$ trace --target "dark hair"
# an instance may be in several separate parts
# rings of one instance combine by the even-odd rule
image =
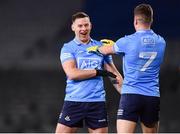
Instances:
[[[134,10],[134,15],[136,16],[140,16],[139,21],[141,21],[143,23],[147,23],[151,24],[153,21],[153,11],[152,7],[148,4],[139,4],[141,5],[136,6]]]
[[[89,17],[86,13],[82,12],[78,12],[72,15],[72,24],[76,19],[80,18],[83,18],[88,17],[89,19]]]

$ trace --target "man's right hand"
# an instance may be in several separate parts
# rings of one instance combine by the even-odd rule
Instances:
[[[100,46],[90,46],[92,47],[88,47],[87,50],[89,52],[94,52],[98,51],[98,47]]]
[[[90,46],[92,47],[88,47],[87,50],[86,48],[87,52],[92,53],[94,53],[100,56],[104,56],[98,51],[99,46]]]

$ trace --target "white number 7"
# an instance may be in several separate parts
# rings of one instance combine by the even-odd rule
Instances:
[[[141,71],[145,71],[152,62],[156,57],[157,56],[157,52],[140,52],[139,55],[140,58],[147,59],[147,61],[144,65],[140,70]]]

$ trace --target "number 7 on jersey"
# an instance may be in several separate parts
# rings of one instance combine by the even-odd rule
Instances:
[[[156,57],[157,56],[157,52],[140,52],[139,54],[139,58],[147,59],[147,61],[144,65],[140,70],[141,71],[145,71],[148,67],[153,61]]]

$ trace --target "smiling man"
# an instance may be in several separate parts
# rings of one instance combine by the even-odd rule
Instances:
[[[83,12],[78,12],[72,16],[72,27],[71,25],[72,30],[75,34],[75,38],[69,42],[64,44],[63,48],[62,46],[60,57],[62,65],[67,77],[67,82],[65,99],[63,107],[59,117],[58,123],[56,129],[56,133],[74,133],[79,127],[83,127],[83,121],[88,128],[89,132],[94,133],[108,133],[107,120],[107,113],[105,103],[105,92],[103,82],[103,77],[108,76],[116,78],[116,79],[120,88],[122,83],[122,78],[112,61],[112,57],[110,56],[97,55],[92,53],[89,53],[85,50],[89,47],[94,46],[100,46],[103,44],[100,42],[92,39],[90,36],[91,29],[92,27],[89,16]]]

